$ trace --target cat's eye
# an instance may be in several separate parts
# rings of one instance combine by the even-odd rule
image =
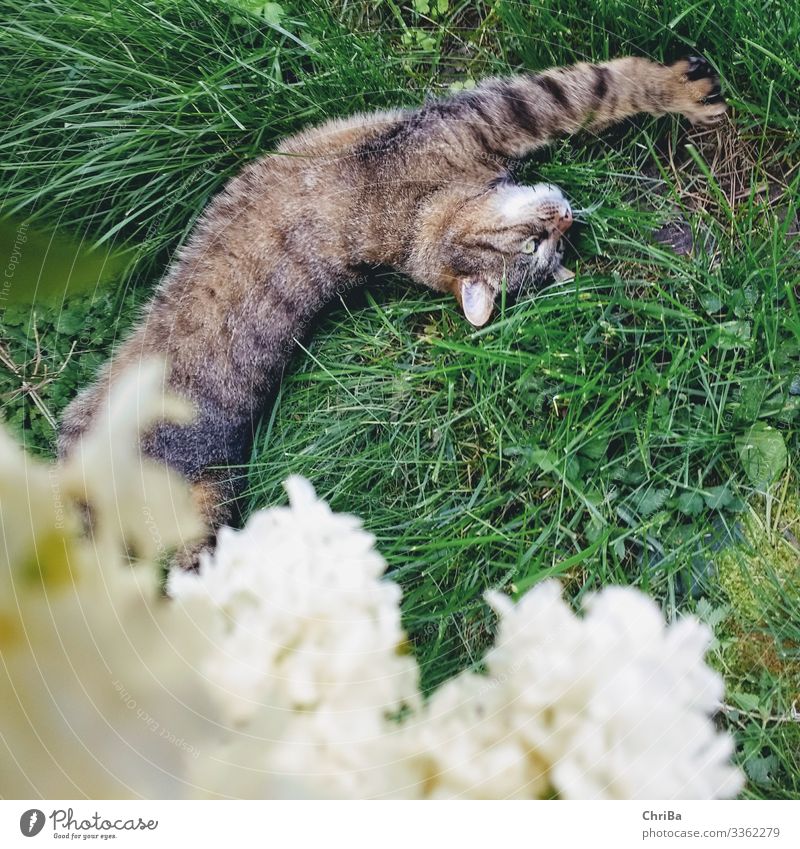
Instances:
[[[540,240],[536,238],[532,237],[523,242],[522,249],[523,253],[527,254],[531,254],[535,253],[538,249],[540,244]]]

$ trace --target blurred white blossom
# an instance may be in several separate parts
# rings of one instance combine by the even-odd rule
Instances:
[[[205,724],[207,695],[194,668],[195,650],[181,614],[160,595],[152,561],[146,568],[132,568],[125,553],[131,545],[149,555],[178,544],[201,529],[185,483],[153,463],[142,462],[137,449],[138,433],[162,413],[152,399],[161,398],[164,366],[156,362],[144,362],[137,376],[125,375],[112,404],[66,465],[48,465],[27,456],[0,430],[0,653],[0,703],[3,709],[0,724],[0,797],[72,798],[83,795],[93,798],[186,795],[186,763],[194,754],[191,741]],[[92,505],[92,535],[83,534],[83,504]]]
[[[485,656],[486,677],[467,672],[450,681],[433,696],[419,730],[434,758],[432,791],[435,796],[484,796],[501,797],[553,795],[571,799],[682,798],[732,797],[742,788],[742,774],[729,764],[734,745],[728,735],[717,733],[710,718],[722,698],[722,680],[702,659],[712,639],[708,628],[689,617],[667,626],[654,602],[635,588],[609,587],[587,599],[583,618],[575,615],[561,596],[560,584],[551,580],[535,587],[517,604],[498,592],[487,595],[500,620],[496,644]]]
[[[582,616],[572,611],[556,582],[543,582],[517,602],[495,591],[486,597],[500,618],[496,642],[484,659],[484,674],[464,671],[423,701],[419,689],[419,672],[401,628],[399,587],[382,576],[386,565],[358,518],[333,513],[301,477],[287,480],[290,505],[256,512],[242,530],[221,529],[215,554],[203,555],[199,573],[173,572],[167,600],[158,589],[156,562],[163,554],[201,533],[187,484],[177,475],[138,454],[139,435],[160,418],[186,419],[187,409],[164,394],[164,364],[144,362],[120,379],[94,426],[65,464],[49,465],[30,459],[0,430],[0,705],[0,795],[49,798],[147,796],[316,797],[701,798],[733,796],[742,788],[742,773],[731,766],[732,740],[715,730],[711,717],[722,699],[722,679],[703,662],[711,633],[690,616],[667,626],[656,603],[635,589],[610,587],[587,599]],[[92,532],[85,533],[84,505],[88,505]],[[131,550],[145,562],[131,566]]]
[[[558,582],[543,582],[517,603],[497,592],[487,595],[500,620],[496,644],[484,658],[487,674],[464,673],[442,686],[423,707],[418,694],[416,664],[404,654],[397,587],[381,578],[385,565],[356,518],[333,514],[303,479],[287,481],[291,505],[257,513],[242,531],[222,531],[215,556],[206,556],[199,574],[173,573],[169,588],[191,615],[209,643],[203,669],[231,729],[210,762],[200,761],[194,777],[198,786],[222,795],[276,795],[285,792],[348,797],[379,796],[570,798],[703,798],[735,795],[741,787],[741,773],[729,765],[733,741],[715,730],[711,717],[722,697],[722,679],[703,662],[712,635],[692,617],[667,626],[655,603],[636,589],[611,587],[587,599],[585,616],[577,616],[563,599]]]
[[[90,431],[76,444],[60,470],[63,491],[66,497],[92,506],[92,541],[103,556],[118,549],[121,542],[143,560],[153,560],[175,546],[203,535],[203,526],[194,507],[189,489],[183,477],[160,462],[141,455],[139,448],[140,436],[158,421],[188,422],[194,413],[188,403],[167,391],[165,363],[157,359],[144,359],[123,373],[114,381]]]
[[[293,776],[315,795],[358,796],[374,791],[378,780],[370,764],[383,765],[394,758],[392,740],[397,728],[388,715],[419,707],[418,667],[405,647],[405,636],[400,623],[400,588],[381,577],[387,566],[358,518],[332,512],[303,478],[294,477],[285,482],[291,505],[258,512],[241,531],[222,529],[214,556],[204,554],[198,575],[173,571],[168,590],[195,621],[207,648],[203,668],[208,683],[231,730],[218,756],[231,764],[239,730],[249,733],[248,723],[266,714],[273,716],[269,726],[275,742],[260,752],[246,736],[239,749],[252,776],[248,795],[271,793],[268,775]],[[212,785],[229,794],[232,779],[212,763],[209,768]],[[267,783],[260,787],[252,778],[260,768]]]

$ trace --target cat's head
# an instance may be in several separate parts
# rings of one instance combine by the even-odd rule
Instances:
[[[477,274],[461,280],[458,295],[466,317],[474,326],[481,326],[489,320],[495,300],[505,280],[506,292],[514,297],[526,286],[542,284],[554,280],[562,281],[575,276],[563,267],[564,235],[574,222],[571,206],[557,186],[542,183],[531,186],[504,184],[495,189],[486,208],[489,213],[481,223],[481,232],[477,233],[476,244],[483,245],[487,253],[487,269],[494,266],[498,255],[502,260],[502,273]]]

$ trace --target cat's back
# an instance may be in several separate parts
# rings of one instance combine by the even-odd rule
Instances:
[[[201,246],[207,259],[209,245],[218,241],[226,251],[252,255],[262,267],[285,263],[293,253],[326,257],[335,265],[346,264],[348,255],[363,255],[370,242],[385,241],[390,234],[374,230],[387,224],[385,209],[390,205],[394,230],[402,222],[404,187],[411,175],[392,153],[391,137],[396,128],[406,124],[408,113],[401,109],[330,120],[284,139],[274,150],[247,164],[212,201],[199,222],[186,254],[191,255],[195,246]],[[419,185],[419,180],[411,178],[411,185]]]

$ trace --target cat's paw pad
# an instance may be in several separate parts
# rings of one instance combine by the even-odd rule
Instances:
[[[727,110],[727,105],[722,94],[719,76],[708,61],[702,56],[693,55],[678,61],[670,67],[673,72],[675,85],[675,111],[681,112],[693,123],[711,123],[719,119]]]
[[[715,78],[715,73],[708,60],[701,56],[693,55],[683,60],[686,64],[686,70],[685,75],[689,81],[694,81],[705,78]]]

